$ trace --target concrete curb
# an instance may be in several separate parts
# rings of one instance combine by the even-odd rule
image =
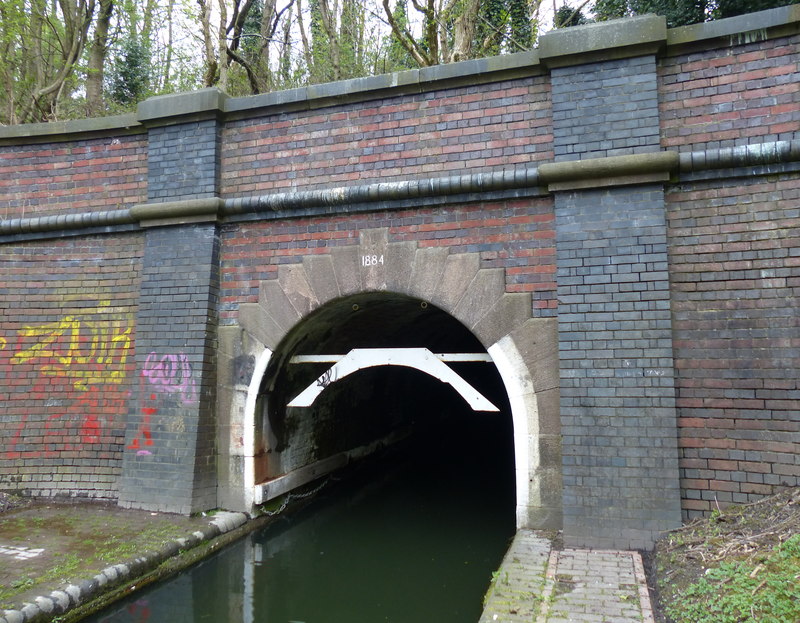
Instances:
[[[187,536],[173,541],[154,554],[137,558],[107,567],[93,577],[67,586],[62,590],[53,591],[49,595],[36,597],[32,603],[26,602],[20,610],[4,610],[0,618],[0,623],[38,623],[47,621],[95,598],[101,594],[143,574],[147,571],[153,569],[182,550],[191,549],[205,542],[243,526],[248,520],[247,514],[223,511],[215,514],[210,520],[207,528],[196,531]]]

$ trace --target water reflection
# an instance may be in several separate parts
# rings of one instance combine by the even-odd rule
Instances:
[[[428,445],[389,457],[380,468],[372,464],[355,477],[326,489],[317,501],[297,515],[243,539],[177,577],[144,592],[91,619],[96,622],[187,622],[210,621],[285,623],[468,623],[480,617],[482,597],[514,531],[513,466],[509,459],[510,431],[500,430],[484,415],[478,415],[448,457],[439,436],[427,436]]]

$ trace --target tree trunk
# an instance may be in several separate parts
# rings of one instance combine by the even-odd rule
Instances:
[[[96,23],[94,36],[89,53],[86,81],[86,94],[87,116],[92,117],[100,116],[104,111],[103,88],[104,71],[108,48],[108,33],[114,6],[112,0],[100,0],[100,9]]]
[[[476,29],[480,0],[468,0],[464,5],[461,13],[456,19],[454,25],[454,40],[452,50],[446,62],[455,62],[471,58],[471,51]]]
[[[208,0],[197,0],[200,8],[200,17],[204,48],[205,63],[204,82],[204,87],[209,87],[214,85],[216,81],[218,69],[215,52],[215,48],[211,31],[211,7]]]
[[[227,48],[228,50],[226,35],[227,37],[227,11],[226,0],[218,0],[220,15],[220,21],[218,31],[218,59],[219,77],[218,86],[223,91],[227,91],[228,87],[228,71]]]

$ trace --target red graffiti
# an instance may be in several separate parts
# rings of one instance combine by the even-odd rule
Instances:
[[[100,423],[95,415],[89,413],[86,417],[80,430],[80,439],[83,444],[92,444],[99,443],[102,430]]]
[[[154,443],[152,438],[151,423],[151,416],[155,415],[159,411],[154,407],[142,407],[141,411],[143,416],[139,429],[136,436],[130,445],[127,446],[128,449],[137,450],[137,455],[149,455],[153,453],[142,448],[142,445],[147,446],[153,446]],[[155,395],[151,393],[150,398],[151,402],[155,400]]]
[[[6,453],[5,458],[11,460],[20,458],[21,454],[22,453],[14,451],[21,438],[23,432],[28,418],[28,416],[24,415],[21,420],[16,432],[9,445],[9,449]]]
[[[193,404],[197,402],[197,392],[196,385],[191,364],[185,354],[169,354],[159,357],[155,352],[151,352],[145,362],[142,374],[158,392],[179,394],[181,401],[185,404]]]
[[[78,452],[95,449],[99,444],[114,444],[113,427],[116,414],[121,414],[125,406],[127,394],[116,387],[92,386],[72,401],[66,410],[46,417],[42,425],[42,420],[32,420],[27,414],[22,417],[4,455],[6,459],[50,457],[56,457],[63,452]],[[28,442],[35,450],[21,450]],[[34,393],[42,388],[33,387]]]

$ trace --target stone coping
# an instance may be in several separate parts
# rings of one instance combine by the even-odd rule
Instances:
[[[626,58],[647,54],[655,54],[663,48],[667,39],[666,19],[662,16],[646,15],[624,19],[612,20],[550,31],[539,38],[540,58],[549,67],[559,67]]]
[[[312,110],[340,104],[366,101],[459,86],[471,86],[544,73],[548,68],[653,53],[666,49],[666,53],[685,47],[708,47],[737,44],[800,32],[800,5],[791,5],[730,18],[672,29],[666,29],[665,17],[647,15],[552,31],[541,36],[539,49],[506,55],[470,60],[381,75],[316,85],[246,97],[230,97],[216,88],[154,97],[141,103],[136,114],[90,119],[0,127],[0,145],[66,141],[93,135],[143,133],[147,127],[210,118],[237,119],[297,110]]]

